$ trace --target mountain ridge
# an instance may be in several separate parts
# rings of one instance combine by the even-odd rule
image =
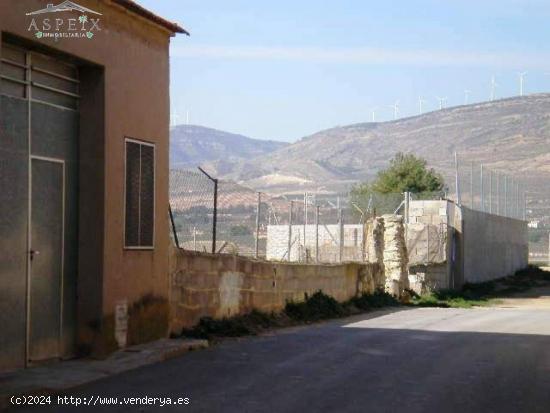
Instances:
[[[252,159],[240,160],[225,170],[222,177],[262,190],[279,192],[293,190],[330,191],[348,188],[355,182],[372,178],[377,171],[385,167],[396,152],[411,152],[428,160],[428,164],[449,177],[454,167],[454,152],[458,151],[461,161],[483,162],[490,168],[530,179],[544,179],[550,175],[550,94],[544,93],[453,107],[387,122],[373,123],[368,122],[330,128],[305,137],[292,144]],[[288,186],[284,181],[281,176],[287,177]]]
[[[228,172],[232,164],[239,160],[253,158],[273,151],[287,145],[289,143],[266,140],[254,139],[246,136],[197,125],[178,125],[170,129],[170,167],[182,169],[196,167],[200,165],[213,169],[220,173]]]

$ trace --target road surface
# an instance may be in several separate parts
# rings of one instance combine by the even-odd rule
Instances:
[[[127,372],[80,388],[68,393],[80,397],[118,397],[118,403],[124,403],[123,397],[152,397],[189,398],[189,404],[177,406],[130,406],[122,404],[89,408],[65,406],[50,407],[49,411],[112,411],[261,412],[550,412],[550,307],[504,303],[496,308],[464,309],[423,308],[413,309],[399,309],[308,326],[277,331],[264,336],[224,342],[207,350],[187,354],[177,359]]]

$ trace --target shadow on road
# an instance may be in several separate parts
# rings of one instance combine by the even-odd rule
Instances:
[[[482,309],[396,308],[379,312],[273,332],[267,335],[225,342],[208,350],[189,354],[181,358],[127,372],[80,388],[70,394],[82,397],[117,397],[122,403],[123,397],[189,397],[191,402],[189,406],[165,406],[162,411],[239,412],[319,412],[323,411],[346,412],[424,412],[428,411],[447,412],[516,412],[520,411],[545,412],[550,404],[550,342],[549,311],[486,308]],[[158,411],[160,406],[95,406],[93,411]],[[45,411],[75,411],[69,406],[53,406]]]

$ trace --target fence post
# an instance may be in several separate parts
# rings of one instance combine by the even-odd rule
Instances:
[[[196,226],[194,226],[193,229],[193,250],[195,251],[197,250],[196,237]]]
[[[197,168],[209,179],[214,183],[214,194],[213,217],[212,241],[212,247],[211,251],[213,254],[216,253],[216,242],[217,220],[218,198],[218,179],[212,177],[207,173],[200,167]]]
[[[485,205],[484,200],[485,202],[484,191],[484,183],[483,178],[484,180],[483,173],[483,164],[481,164],[480,171],[480,191],[481,211],[484,212],[485,212]]]
[[[308,215],[308,208],[307,203],[308,195],[306,191],[304,194],[304,215],[303,236],[303,243],[305,252],[305,256],[306,264],[308,259],[307,255],[306,236],[307,223]]]
[[[344,230],[343,215],[343,211],[341,207],[339,210],[339,260],[340,264],[342,262],[344,246]]]
[[[212,249],[212,253],[216,253],[217,230],[217,224],[218,202],[218,179],[214,179],[214,200],[213,221],[213,232]]]
[[[179,241],[177,233],[173,215],[170,203],[169,205],[169,214],[171,222],[171,224],[173,232],[174,240],[177,248],[179,249],[180,247]]]
[[[288,245],[287,256],[289,263],[291,259],[292,236],[292,230],[293,210],[293,201],[290,201],[289,206],[289,218],[288,239]]]
[[[516,219],[520,219],[520,187],[519,182],[516,181]]]
[[[456,150],[454,154],[455,156],[455,189],[456,201],[457,205],[461,206],[461,197],[460,190],[459,175],[459,171],[458,156]]]
[[[493,212],[493,171],[491,170],[489,170],[489,210],[492,215]]]
[[[474,209],[474,163],[475,162],[471,161],[470,166],[470,208],[473,209]]]
[[[500,189],[500,176],[497,171],[496,176],[497,174],[497,192],[496,196],[497,206],[497,215],[500,215],[501,213],[501,208]]]
[[[315,218],[315,246],[316,262],[319,262],[319,218],[320,206],[316,205]]]
[[[410,198],[410,192],[406,191],[405,193],[404,191],[404,220],[406,224],[409,223],[409,218]]]
[[[505,174],[504,176],[504,216],[507,216],[508,210],[508,178]]]
[[[256,235],[255,242],[255,258],[257,259],[259,255],[259,234],[260,222],[261,202],[261,192],[258,192],[257,201],[257,207],[256,226],[255,231]]]

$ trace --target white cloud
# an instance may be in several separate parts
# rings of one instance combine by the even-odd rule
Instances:
[[[174,46],[171,50],[172,57],[219,59],[248,60],[278,60],[301,61],[382,65],[434,66],[500,67],[527,68],[550,68],[550,55],[546,54],[518,53],[464,52],[430,50],[401,50],[366,48],[325,48],[303,47],[268,47],[234,46],[192,45],[188,46]]]

